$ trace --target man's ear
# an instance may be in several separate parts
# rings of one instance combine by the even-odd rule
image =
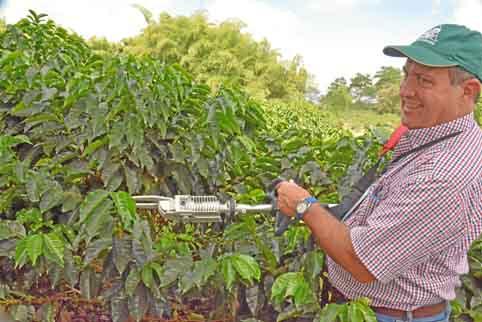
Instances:
[[[479,80],[474,78],[472,79],[467,80],[463,86],[464,92],[464,96],[465,96],[472,101],[474,101],[478,94],[480,93],[481,89],[481,84]]]

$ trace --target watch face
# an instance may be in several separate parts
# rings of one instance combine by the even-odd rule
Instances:
[[[307,202],[303,201],[299,203],[298,203],[296,207],[296,212],[301,214],[305,212],[309,206],[309,204]]]

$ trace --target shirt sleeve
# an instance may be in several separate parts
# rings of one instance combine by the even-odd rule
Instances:
[[[383,193],[376,195],[385,188],[382,186],[375,188],[368,197],[368,203],[372,203],[373,211],[369,216],[365,225],[351,228],[350,233],[353,246],[356,254],[361,261],[379,282],[386,283],[402,275],[408,270],[428,260],[430,256],[439,253],[463,236],[464,226],[460,196],[450,183],[442,180],[435,180],[430,177],[419,177],[414,179],[410,179],[396,190]]]

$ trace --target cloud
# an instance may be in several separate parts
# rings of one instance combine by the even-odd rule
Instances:
[[[465,25],[468,27],[482,32],[482,0],[458,0],[455,5],[454,14],[454,18],[456,23]]]
[[[338,13],[344,10],[352,10],[359,6],[374,5],[381,3],[381,0],[340,0],[328,2],[324,1],[314,0],[309,0],[304,4],[308,10],[312,11],[316,11],[317,14],[324,13]]]
[[[140,32],[146,25],[145,21],[141,13],[130,5],[137,0],[105,0],[101,1],[95,0],[73,1],[63,0],[25,0],[21,1],[8,1],[3,12],[8,23],[13,23],[28,15],[28,9],[32,9],[38,13],[45,13],[57,23],[65,27],[74,31],[87,38],[95,35],[105,37],[112,41],[117,41],[125,37],[134,35]],[[174,6],[174,0],[165,1],[147,0],[137,1],[150,10],[156,15],[163,10],[172,10]]]
[[[282,55],[283,59],[290,59],[296,54],[302,55],[305,64],[309,72],[314,74],[321,90],[325,91],[328,86],[335,78],[343,76],[349,80],[357,72],[373,74],[383,65],[402,65],[401,61],[386,57],[381,53],[386,41],[391,39],[400,40],[405,39],[372,25],[368,26],[352,24],[343,25],[343,21],[350,22],[354,21],[354,17],[348,11],[334,16],[325,15],[322,20],[306,8],[304,13],[295,13],[287,9],[276,8],[258,0],[233,1],[229,0],[216,0],[210,2],[207,7],[210,18],[217,22],[236,17],[247,24],[246,31],[252,34],[256,39],[267,38],[274,48],[279,50]],[[347,6],[360,4],[362,0],[345,0],[336,4]],[[379,0],[368,0],[375,4]],[[310,1],[314,5],[316,1]]]
[[[260,40],[267,37],[273,48],[279,48],[285,57],[290,57],[298,53],[301,45],[299,38],[303,31],[302,24],[298,17],[291,11],[272,7],[260,1],[252,0],[237,1],[225,0],[217,0],[209,3],[206,8],[209,14],[209,19],[217,23],[234,18],[239,19],[244,22],[247,26],[244,31],[250,33],[255,39]]]
[[[441,4],[441,0],[432,0],[432,14],[434,15],[438,15],[440,14]]]

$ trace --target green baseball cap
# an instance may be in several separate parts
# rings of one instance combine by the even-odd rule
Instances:
[[[458,66],[477,77],[482,82],[482,36],[480,32],[469,29],[465,26],[452,24],[443,24],[432,28],[424,33],[414,42],[410,45],[406,46],[388,46],[383,49],[383,53],[389,56],[396,57],[406,57],[420,64],[432,67],[445,67]]]

